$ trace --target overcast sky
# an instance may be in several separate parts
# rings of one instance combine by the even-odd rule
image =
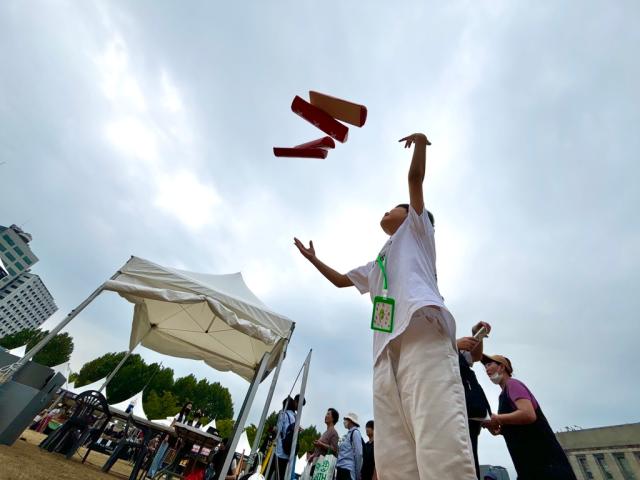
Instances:
[[[640,119],[638,2],[624,2],[317,2],[19,1],[0,2],[0,225],[18,224],[33,235],[32,249],[41,260],[35,267],[61,308],[46,327],[61,319],[133,254],[169,266],[210,273],[243,272],[249,287],[271,307],[298,323],[273,406],[284,397],[309,348],[314,349],[303,425],[321,425],[327,406],[372,419],[370,303],[354,289],[335,290],[294,250],[292,236],[314,240],[318,256],[342,272],[373,259],[386,237],[377,224],[384,211],[408,199],[406,177],[410,156],[396,140],[420,130],[430,137],[424,199],[435,215],[440,288],[463,336],[480,319],[495,327],[484,350],[510,356],[517,376],[533,390],[556,431],[570,424],[588,427],[639,421],[640,387],[633,381],[637,356],[640,265],[639,176]],[[273,158],[271,147],[296,145],[321,135],[290,111],[290,101],[312,88],[368,105],[369,120],[323,161]],[[127,348],[132,307],[114,294],[105,294],[68,327],[77,347],[71,360],[74,370],[98,355]],[[174,368],[176,377],[192,373],[229,386],[238,409],[248,383],[195,362],[164,357],[141,348],[142,357]],[[512,466],[502,438],[480,435],[480,462]],[[476,370],[495,408],[499,392],[477,365]],[[255,421],[260,409],[256,405],[249,420]]]

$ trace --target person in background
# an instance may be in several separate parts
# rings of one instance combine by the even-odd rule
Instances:
[[[478,382],[475,373],[472,368],[474,363],[482,359],[483,349],[483,340],[478,341],[472,336],[457,339],[460,372],[465,394],[469,431],[474,459],[477,479],[480,479],[480,472],[478,456],[478,438],[482,428],[482,422],[490,417],[491,411],[490,405],[482,388]],[[480,322],[472,328],[471,334],[474,335],[484,326],[487,334],[491,331],[491,326],[485,322]]]
[[[289,459],[289,452],[286,452],[285,445],[285,441],[290,426],[295,425],[296,419],[296,412],[297,408],[295,400],[288,396],[283,402],[283,407],[278,416],[277,425],[277,429],[278,435],[276,441],[277,478],[280,480],[284,480]]]
[[[502,391],[499,398],[499,411],[483,424],[493,435],[503,435],[518,476],[518,480],[577,480],[566,456],[535,397],[524,383],[512,377],[513,368],[509,359],[500,355],[483,355],[482,360],[490,380],[501,387]]]
[[[369,440],[364,444],[363,451],[363,460],[361,474],[362,480],[377,480],[377,476],[375,468],[374,445],[374,421],[371,420],[366,423],[365,430],[367,436]]]
[[[336,464],[336,480],[360,480],[362,467],[363,441],[360,431],[358,430],[359,426],[358,416],[354,413],[348,413],[344,418],[343,422],[344,426],[347,430],[347,432],[340,441],[338,449],[338,456]]]
[[[329,408],[325,415],[324,421],[327,427],[326,430],[319,439],[314,442],[314,450],[311,454],[308,461],[314,466],[319,456],[330,454],[337,455],[339,436],[335,429],[335,425],[339,419],[339,413],[333,408]]]

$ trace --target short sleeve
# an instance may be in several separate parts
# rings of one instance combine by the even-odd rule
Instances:
[[[510,399],[515,405],[516,400],[524,399],[529,400],[532,404],[535,410],[538,405],[536,400],[532,394],[524,384],[518,380],[512,379],[509,383],[507,388],[507,392]]]
[[[418,214],[412,206],[409,206],[408,219],[410,223],[411,229],[419,235],[432,235],[434,232],[434,228],[429,218],[426,208],[423,208],[422,214]]]
[[[361,266],[356,268],[350,271],[346,274],[351,281],[361,294],[365,294],[370,290],[368,278],[372,268],[374,268],[375,263],[373,261]]]

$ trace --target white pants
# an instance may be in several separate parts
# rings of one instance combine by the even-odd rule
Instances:
[[[406,330],[387,345],[376,362],[373,381],[375,432],[375,463],[379,480],[476,480],[476,474],[469,434],[464,393],[459,371],[458,356],[448,335],[442,327],[445,315],[450,315],[447,311],[427,306],[414,315]]]

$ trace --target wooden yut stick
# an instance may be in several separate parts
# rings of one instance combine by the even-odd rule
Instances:
[[[367,116],[367,110],[366,106],[358,104],[311,90],[309,93],[311,105],[318,107],[336,119],[340,120],[355,126],[361,127],[365,124]]]

